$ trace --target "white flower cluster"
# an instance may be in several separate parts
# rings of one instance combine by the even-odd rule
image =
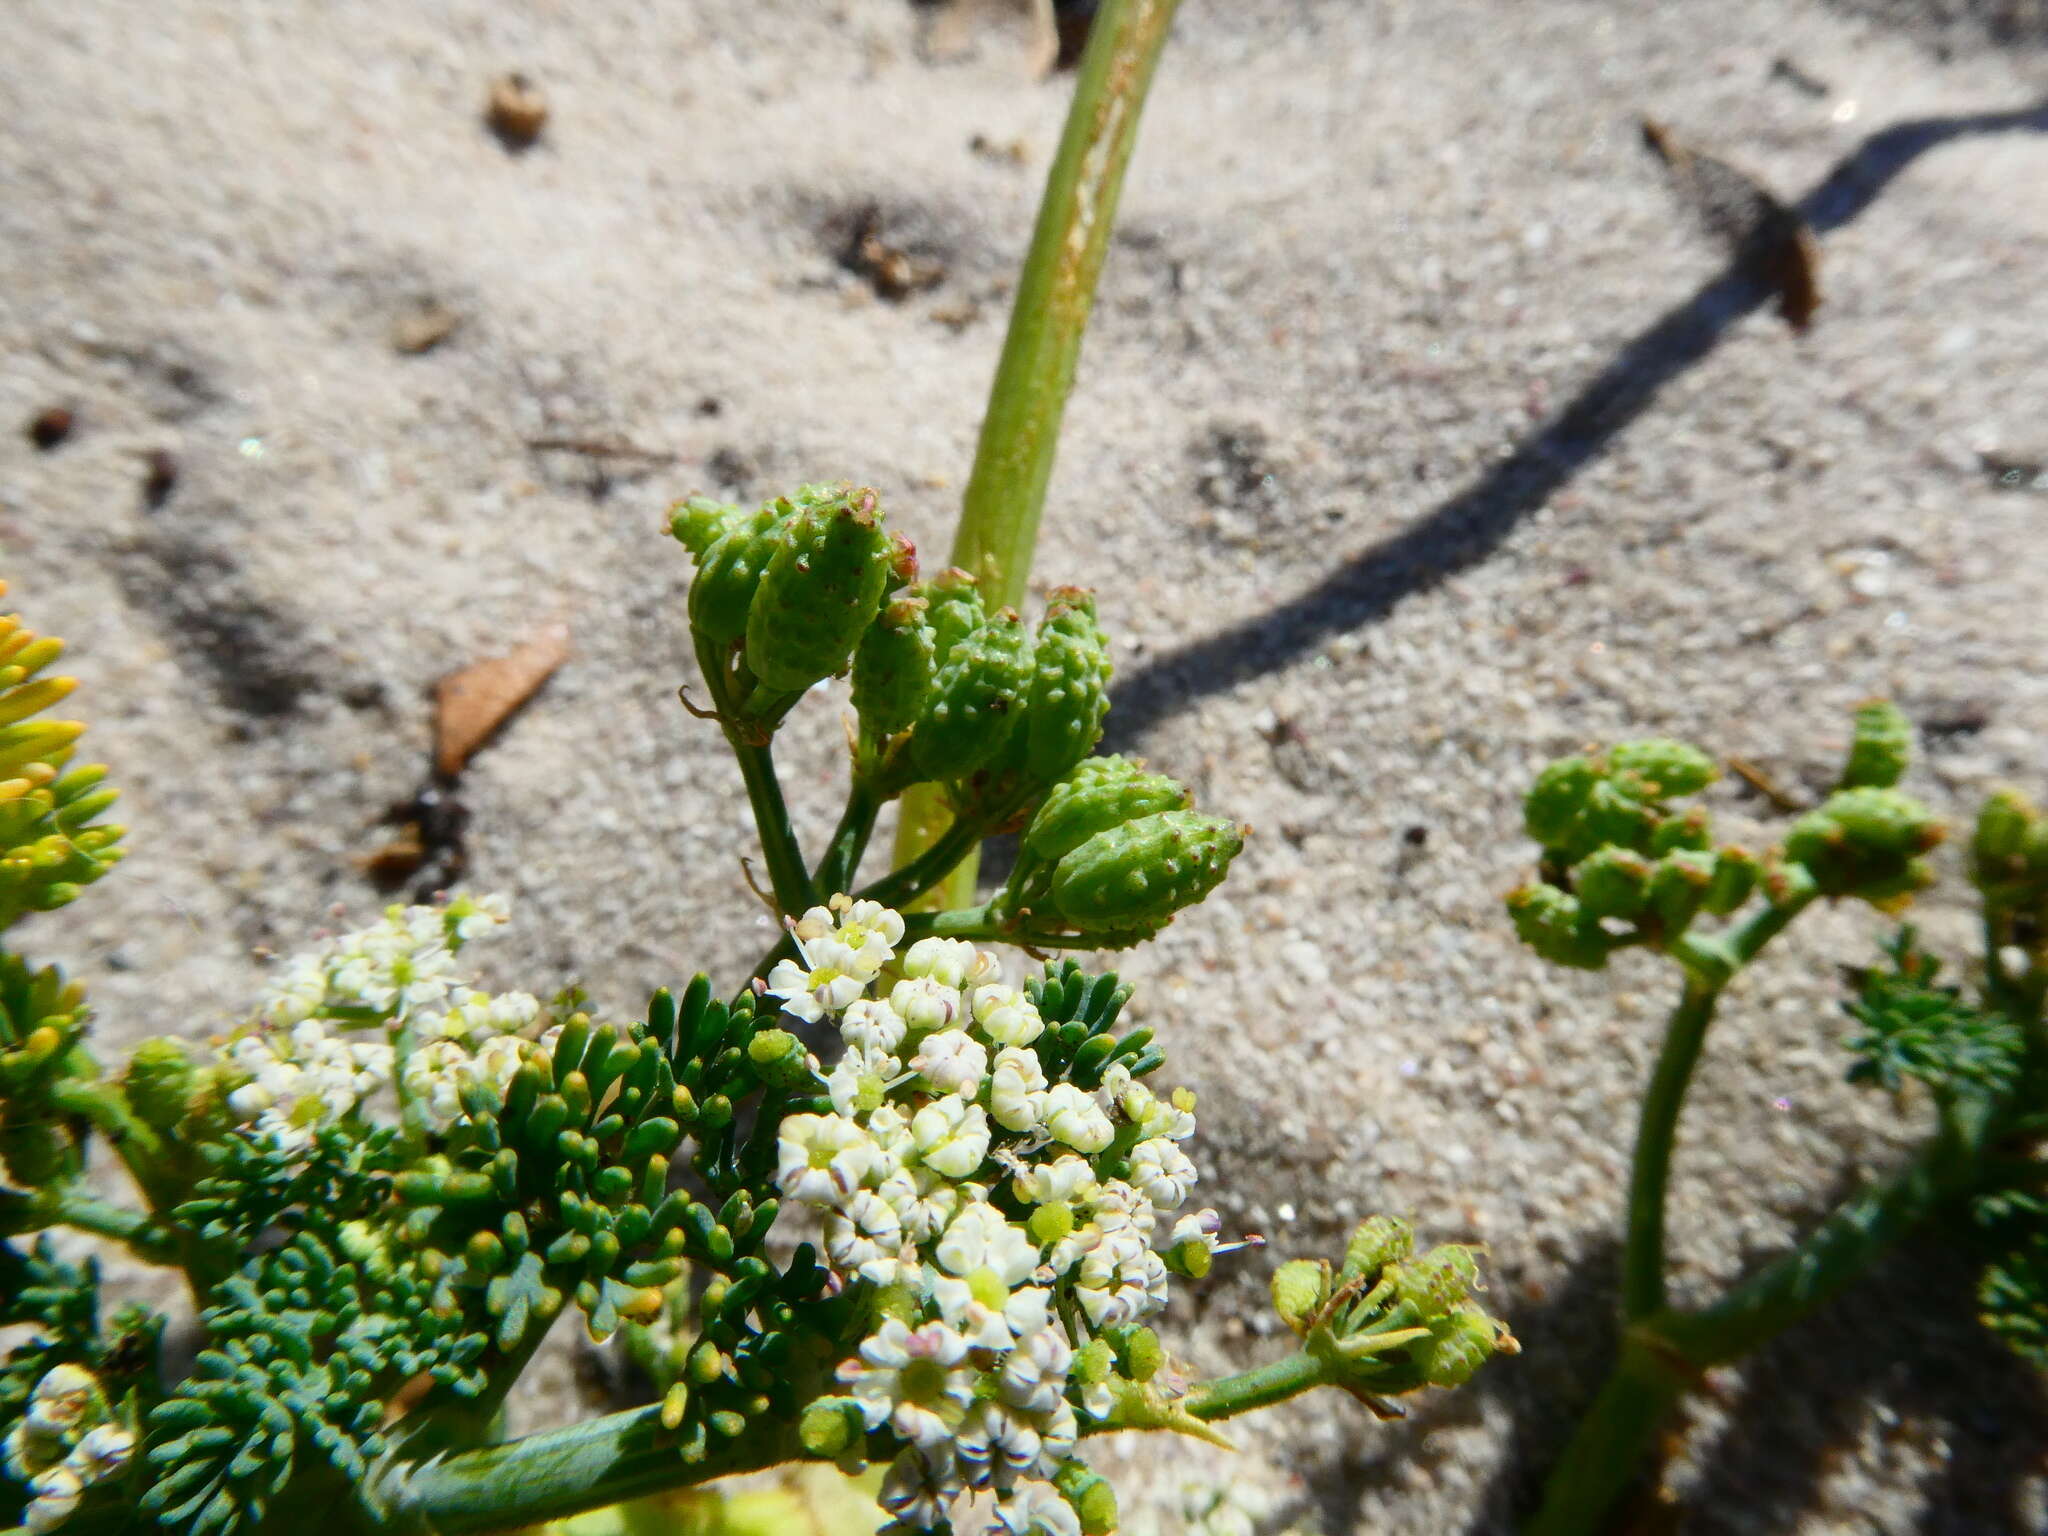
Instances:
[[[0,1443],[0,1464],[9,1476],[26,1485],[32,1497],[23,1514],[24,1529],[38,1534],[54,1529],[74,1511],[86,1487],[121,1470],[132,1456],[136,1442],[130,1430],[112,1419],[98,1379],[76,1364],[60,1364],[45,1374],[33,1389],[22,1417]]]
[[[840,896],[792,926],[801,957],[775,966],[766,990],[802,1019],[835,1019],[845,1050],[824,1078],[833,1113],[791,1115],[780,1124],[777,1181],[785,1196],[821,1212],[826,1265],[842,1284],[862,1279],[908,1297],[907,1316],[890,1316],[839,1369],[870,1430],[888,1425],[906,1445],[889,1469],[880,1498],[903,1528],[930,1528],[965,1489],[995,1489],[1000,1527],[1015,1536],[1079,1536],[1075,1514],[1048,1481],[1076,1444],[1080,1416],[1107,1417],[1114,1397],[1106,1383],[1083,1384],[1074,1370],[1075,1342],[1113,1325],[1140,1323],[1165,1307],[1169,1274],[1161,1253],[1192,1242],[1214,1249],[1214,1213],[1180,1214],[1197,1174],[1178,1144],[1194,1131],[1191,1094],[1164,1101],[1113,1064],[1096,1090],[1049,1080],[1034,1044],[1046,1027],[1027,995],[1002,981],[998,960],[964,941],[922,938],[899,957],[903,919],[878,904]]]
[[[223,1046],[222,1061],[247,1080],[228,1094],[229,1109],[287,1152],[303,1151],[317,1129],[353,1114],[398,1072],[402,1092],[434,1130],[444,1130],[460,1116],[461,1085],[481,1078],[502,1092],[532,1043],[526,1039],[543,1019],[542,1004],[527,993],[486,994],[456,972],[456,956],[465,943],[489,933],[510,919],[507,901],[499,896],[458,896],[443,907],[390,907],[378,923],[292,960],[269,990],[253,1029]],[[394,1042],[403,1031],[413,1047],[399,1069]]]

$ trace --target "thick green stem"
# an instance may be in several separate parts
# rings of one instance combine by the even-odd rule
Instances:
[[[1673,1140],[1690,1078],[1701,1053],[1721,989],[1689,975],[1681,1001],[1671,1017],[1641,1109],[1631,1174],[1622,1278],[1623,1316],[1633,1322],[1660,1310],[1665,1302],[1665,1209]]]
[[[391,1530],[448,1536],[518,1529],[654,1493],[763,1469],[799,1456],[795,1427],[757,1420],[734,1440],[713,1439],[700,1460],[685,1461],[677,1434],[662,1429],[659,1406],[650,1406],[491,1446],[421,1462],[394,1463],[365,1492]]]
[[[1078,73],[1061,143],[1050,172],[990,395],[950,561],[976,575],[989,610],[1018,605],[1024,594],[1063,416],[1147,92],[1179,0],[1102,0]],[[907,865],[942,834],[948,819],[935,786],[922,785],[905,794],[894,862]],[[971,898],[978,859],[971,854],[954,869],[939,905],[964,905]]]
[[[962,860],[975,852],[987,831],[981,823],[953,822],[918,856],[862,890],[859,895],[899,909],[909,906],[920,896],[938,887]]]
[[[1632,1338],[1550,1476],[1539,1511],[1524,1529],[1524,1536],[1586,1536],[1600,1530],[1605,1517],[1639,1475],[1687,1384],[1685,1373],[1644,1341]]]
[[[1057,950],[1093,950],[1105,947],[1102,936],[1059,934],[1009,926],[994,915],[992,903],[935,913],[919,913],[905,916],[905,943],[929,936],[1017,944],[1032,949]]]
[[[1189,1392],[1182,1405],[1194,1418],[1214,1422],[1280,1403],[1334,1380],[1328,1363],[1308,1352],[1298,1352],[1273,1362],[1232,1376],[1198,1384]]]

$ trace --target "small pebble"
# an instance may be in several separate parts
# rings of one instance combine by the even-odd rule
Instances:
[[[70,435],[75,424],[74,413],[67,407],[51,406],[38,413],[28,425],[27,434],[37,448],[47,452],[62,444]]]
[[[153,512],[164,505],[175,487],[178,475],[178,463],[167,449],[157,448],[145,456],[146,469],[143,485],[144,505]]]
[[[539,137],[548,119],[549,110],[545,97],[525,75],[515,72],[499,78],[491,87],[486,114],[487,125],[508,150],[519,151],[530,147]]]

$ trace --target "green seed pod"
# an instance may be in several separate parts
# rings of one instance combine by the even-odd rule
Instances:
[[[1317,1315],[1330,1295],[1331,1275],[1329,1263],[1321,1260],[1298,1259],[1284,1262],[1275,1272],[1271,1282],[1271,1293],[1276,1312],[1298,1336],[1306,1336]]]
[[[1031,662],[1022,621],[1006,607],[969,635],[955,643],[939,666],[910,743],[913,762],[922,778],[941,781],[962,778],[991,761],[1003,749],[1019,717],[1019,708],[1030,682]]]
[[[1412,1230],[1406,1222],[1385,1216],[1374,1216],[1361,1223],[1348,1242],[1340,1278],[1346,1282],[1376,1274],[1390,1264],[1407,1258],[1413,1248]]]
[[[1462,1306],[1431,1322],[1431,1338],[1410,1345],[1408,1354],[1429,1384],[1446,1389],[1463,1385],[1489,1358],[1503,1347],[1503,1331],[1498,1323],[1477,1307]]]
[[[1419,1316],[1427,1318],[1439,1316],[1465,1302],[1478,1281],[1478,1265],[1474,1249],[1463,1245],[1446,1244],[1392,1267],[1396,1298],[1414,1308]]]
[[[676,503],[670,509],[670,533],[687,548],[694,559],[701,562],[712,545],[746,516],[740,507],[698,495]]]
[[[1084,1536],[1111,1536],[1117,1529],[1119,1518],[1114,1490],[1109,1481],[1076,1460],[1069,1460],[1061,1465],[1054,1477],[1054,1486],[1073,1510]]]
[[[2029,834],[2041,817],[2027,797],[2007,788],[1994,793],[1984,804],[1976,823],[1971,849],[1972,877],[1980,883],[1995,883],[2019,877],[2024,871]]]
[[[763,573],[778,546],[776,533],[783,514],[774,503],[735,522],[701,555],[689,595],[689,615],[692,628],[711,642],[728,643],[746,635],[750,606]]]
[[[1702,902],[1702,909],[1716,916],[1728,915],[1741,906],[1754,890],[1761,871],[1760,862],[1747,850],[1735,845],[1726,845],[1715,857],[1713,878]]]
[[[1601,846],[1614,846],[1642,853],[1649,853],[1661,819],[1657,811],[1622,784],[1604,780],[1594,786],[1588,796],[1575,842],[1568,847],[1572,855],[1579,856]]]
[[[805,507],[782,529],[752,599],[745,628],[747,664],[766,687],[783,692],[800,692],[846,668],[861,634],[871,624],[888,583],[894,553],[872,490],[860,490]]]
[[[1590,794],[1600,776],[1589,759],[1575,756],[1553,761],[1540,772],[1524,800],[1524,825],[1530,838],[1545,848],[1563,848],[1571,841]]]
[[[815,1400],[804,1409],[799,1424],[799,1439],[807,1454],[820,1459],[835,1459],[865,1437],[865,1421],[860,1402],[855,1399],[844,1397],[823,1397]]]
[[[1787,859],[1805,866],[1825,894],[1860,897],[1878,903],[1890,902],[1924,886],[1932,876],[1917,857],[1939,844],[1944,832],[1936,817],[1917,801],[1891,788],[1860,788],[1837,791],[1824,804],[1795,823],[1784,840]]]
[[[1151,1380],[1164,1361],[1164,1351],[1157,1334],[1152,1329],[1139,1325],[1126,1325],[1109,1330],[1109,1336],[1117,1357],[1119,1368],[1128,1379],[1141,1383]]]
[[[1047,611],[1037,630],[1033,648],[1030,691],[1019,733],[1023,740],[1024,770],[1031,779],[1045,784],[1059,780],[1086,757],[1100,738],[1108,704],[1108,684],[1112,673],[1106,636],[1097,621],[1092,593],[1080,588],[1062,587],[1051,593]]]
[[[1193,799],[1188,789],[1168,777],[1144,772],[1141,763],[1118,756],[1086,759],[1050,791],[1023,836],[1029,852],[1045,860],[1058,860],[1098,833],[1160,811],[1188,809]]]
[[[1582,911],[1589,917],[1632,919],[1639,915],[1649,898],[1649,887],[1653,866],[1639,854],[1609,847],[1597,850],[1572,868],[1572,883]]]
[[[807,1051],[795,1035],[779,1029],[766,1029],[756,1034],[748,1044],[747,1055],[750,1063],[763,1084],[773,1089],[788,1091],[816,1082]]]
[[[1714,781],[1719,773],[1711,758],[1693,746],[1666,738],[1651,738],[1618,743],[1607,752],[1608,769],[1618,779],[1627,779],[1649,800],[1661,800],[1698,792]]]
[[[1896,706],[1885,700],[1872,700],[1858,707],[1855,717],[1854,733],[1839,787],[1891,788],[1899,782],[1910,763],[1914,733],[1910,722]]]
[[[1651,853],[1661,855],[1680,850],[1703,851],[1712,848],[1712,817],[1705,807],[1696,805],[1664,820],[1653,835]]]
[[[1583,912],[1575,897],[1547,883],[1529,883],[1508,894],[1506,902],[1518,936],[1544,959],[1569,967],[1594,970],[1604,967],[1613,942],[1595,920]]]
[[[138,1045],[128,1062],[122,1086],[130,1103],[145,1122],[161,1131],[169,1131],[183,1119],[198,1082],[198,1074],[181,1042],[170,1038],[148,1038]]]
[[[1091,933],[1156,928],[1181,910],[1202,900],[1224,877],[1232,860],[1243,847],[1245,829],[1234,823],[1185,809],[1151,814],[1097,833],[1057,862],[1052,881],[1052,903],[1061,917],[1074,928]]]
[[[1714,880],[1716,863],[1711,855],[1689,850],[1681,850],[1667,855],[1657,864],[1649,886],[1650,903],[1661,923],[1664,937],[1668,939],[1683,932],[1700,910]]]
[[[934,668],[944,665],[957,645],[984,625],[987,617],[976,578],[955,566],[946,570],[918,587],[914,594],[927,602],[926,620],[933,632]]]
[[[924,618],[928,604],[921,598],[909,597],[890,603],[862,635],[854,652],[851,687],[853,704],[864,735],[879,741],[906,729],[917,720],[932,686],[935,660],[934,632]]]

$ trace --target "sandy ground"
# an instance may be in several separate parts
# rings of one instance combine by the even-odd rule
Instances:
[[[1124,967],[1203,1102],[1206,1195],[1284,1254],[1330,1252],[1364,1212],[1411,1212],[1429,1238],[1485,1240],[1527,1354],[1393,1430],[1326,1396],[1249,1425],[1243,1457],[1147,1444],[1120,1455],[1140,1518],[1191,1477],[1230,1477],[1335,1534],[1504,1531],[1598,1371],[1626,1146],[1670,976],[1638,958],[1599,978],[1547,972],[1512,943],[1497,898],[1527,870],[1516,799],[1538,764],[1587,740],[1660,730],[1751,758],[1799,794],[1825,785],[1851,703],[1876,691],[1901,699],[1929,746],[1912,787],[1956,813],[2005,779],[2048,790],[2048,488],[1985,466],[2048,462],[2048,56],[1957,23],[1900,28],[1901,5],[1189,0],[1149,115],[1054,484],[1039,571],[1099,588],[1122,672],[1113,736],[1259,829],[1226,891]],[[759,497],[812,477],[867,480],[927,551],[944,548],[1065,88],[1029,80],[1009,39],[940,61],[903,0],[692,5],[16,4],[0,59],[0,525],[13,604],[71,641],[93,748],[127,789],[131,865],[25,944],[89,980],[111,1037],[220,1029],[254,992],[259,959],[377,901],[358,868],[380,811],[422,776],[433,677],[562,617],[577,655],[467,780],[474,881],[518,900],[501,979],[542,990],[574,977],[619,1008],[702,965],[735,978],[764,935],[733,863],[748,825],[737,777],[707,728],[679,712],[687,560],[655,532],[666,500],[696,489]],[[2048,1396],[1967,1324],[1963,1275],[1925,1241],[1745,1374],[1715,1382],[1675,1474],[1698,1532],[2001,1532],[2040,1527]],[[1720,1027],[1685,1124],[1673,1227],[1689,1293],[1778,1248],[1833,1192],[1893,1156],[1909,1114],[1844,1087],[1831,966],[1869,956],[1876,923],[1818,913],[1741,990]],[[1636,136],[1645,111],[1805,203],[1824,244],[1826,306],[1797,340],[1686,223]],[[1181,1347],[1210,1369],[1276,1350],[1261,1297],[1270,1254],[1185,1303]],[[819,700],[790,735],[785,778],[813,841],[836,812],[838,711]],[[887,238],[944,269],[937,286],[892,304],[834,259],[869,205]],[[519,68],[554,105],[542,143],[512,156],[478,122],[486,81]],[[544,435],[618,438],[677,457],[656,466],[530,448]],[[392,331],[424,302],[460,317],[438,348],[401,354]],[[13,425],[60,401],[78,413],[71,440],[39,454]],[[579,1386],[566,1355],[527,1394],[535,1422]],[[151,510],[141,455],[173,452],[177,486]],[[1961,954],[1968,913],[1934,902],[1930,928]],[[1713,801],[1741,829],[1767,810],[1730,788]]]

